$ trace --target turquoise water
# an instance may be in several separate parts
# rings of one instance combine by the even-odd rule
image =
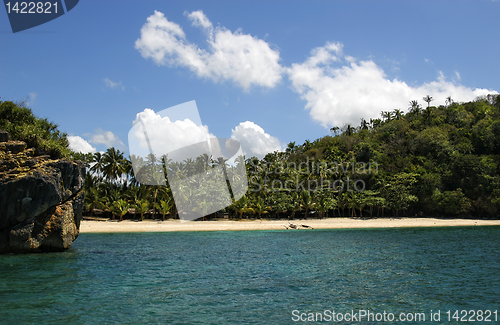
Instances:
[[[451,228],[418,228],[396,229],[217,232],[138,233],[114,234],[81,234],[68,252],[58,253],[0,256],[0,324],[273,324],[295,324],[300,314],[304,320],[310,312],[327,314],[325,309],[348,314],[363,310],[374,313],[425,313],[426,321],[418,324],[441,324],[464,323],[445,320],[447,310],[500,310],[500,227],[455,227]],[[441,322],[430,322],[430,310],[441,310]],[[338,322],[344,324],[369,323],[364,321]]]

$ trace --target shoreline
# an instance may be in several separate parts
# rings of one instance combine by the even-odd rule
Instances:
[[[491,226],[500,225],[500,220],[466,219],[447,219],[425,218],[389,218],[367,219],[343,218],[330,218],[326,219],[274,220],[221,220],[199,221],[183,221],[171,219],[165,221],[155,220],[133,221],[129,220],[121,221],[104,221],[82,220],[80,226],[80,233],[107,233],[130,232],[166,232],[189,231],[236,231],[259,230],[281,230],[285,231],[287,226],[291,223],[298,226],[299,230],[320,229],[352,229],[377,228],[433,227],[470,226]],[[289,232],[298,229],[288,229]],[[304,225],[308,227],[299,226]]]

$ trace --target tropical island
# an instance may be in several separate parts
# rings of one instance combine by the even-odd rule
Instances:
[[[237,163],[245,165],[248,182],[248,191],[243,197],[224,209],[202,219],[228,219],[305,220],[346,217],[353,218],[395,218],[404,217],[466,219],[500,219],[500,95],[489,95],[470,102],[457,103],[450,96],[443,105],[431,106],[432,96],[423,97],[427,107],[422,107],[417,100],[410,101],[407,114],[401,109],[381,112],[380,118],[367,120],[362,118],[359,125],[347,125],[330,128],[330,134],[313,141],[306,140],[303,144],[289,143],[285,151],[269,153],[262,159],[251,157]],[[116,148],[108,148],[105,153],[84,154],[71,151],[65,133],[59,131],[56,125],[44,119],[34,118],[30,109],[6,101],[0,103],[0,128],[8,132],[13,139],[23,141],[51,156],[83,161],[86,167],[84,213],[87,217],[116,220],[179,219],[170,186],[141,185],[137,180],[130,158]],[[209,168],[227,163],[206,158],[185,161],[181,164],[172,164],[159,157],[151,157],[151,163],[160,161],[163,168],[175,168],[180,173],[186,169]]]

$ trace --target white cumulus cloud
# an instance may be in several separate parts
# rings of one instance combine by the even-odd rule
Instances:
[[[192,22],[193,26],[201,27],[207,30],[207,31],[211,31],[213,30],[213,26],[209,19],[207,18],[201,10],[199,10],[191,13],[187,12],[185,13],[187,16]]]
[[[240,142],[243,152],[247,158],[254,156],[260,159],[264,157],[268,153],[276,151],[282,151],[283,147],[278,138],[272,136],[265,132],[263,128],[251,121],[247,121],[241,123],[232,130],[231,138],[232,138]]]
[[[96,148],[91,145],[91,144],[81,137],[79,136],[67,136],[68,142],[69,140],[69,145],[70,149],[76,152],[87,153],[92,153],[96,152]]]
[[[390,80],[376,63],[370,60],[360,61],[343,53],[343,45],[339,43],[327,43],[326,45],[312,50],[310,56],[302,63],[294,63],[288,70],[288,75],[294,89],[306,102],[306,109],[310,110],[311,117],[325,127],[341,126],[347,123],[357,125],[362,117],[366,119],[380,117],[380,111],[391,111],[396,108],[406,110],[410,100],[417,100],[421,102],[424,96],[429,95],[434,98],[434,105],[444,104],[447,97],[451,96],[454,101],[469,101],[479,96],[497,92],[486,89],[473,89],[448,81],[441,72],[437,80],[417,86],[410,86],[404,82],[397,79]]]
[[[280,58],[279,51],[271,48],[269,44],[263,40],[248,34],[244,34],[239,30],[232,32],[223,27],[214,28],[212,24],[202,11],[196,11],[185,14],[191,21],[193,26],[203,29],[207,36],[208,50],[203,49],[188,41],[183,30],[177,23],[169,21],[162,12],[157,11],[147,18],[147,22],[142,26],[140,38],[136,40],[135,47],[145,59],[150,58],[159,65],[179,66],[186,67],[196,74],[200,78],[207,78],[215,82],[232,81],[245,90],[254,85],[271,88],[281,81],[283,69],[279,62]]]
[[[89,133],[84,135],[89,138],[89,142],[96,145],[102,144],[108,147],[114,147],[118,149],[123,150],[125,147],[124,143],[112,132],[110,131],[106,131],[100,128],[97,128],[94,133]]]
[[[145,149],[149,150],[147,142],[149,140],[152,151],[158,156],[202,142],[207,142],[210,137],[216,137],[209,133],[207,126],[197,124],[188,118],[181,120],[172,121],[169,117],[156,113],[151,109],[147,108],[142,112],[138,113],[133,123],[135,126],[129,134],[129,141],[137,144],[141,150]]]

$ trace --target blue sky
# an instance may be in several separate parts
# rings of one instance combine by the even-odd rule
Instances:
[[[37,116],[48,118],[72,136],[72,146],[79,150],[105,150],[109,145],[127,151],[127,135],[137,114],[148,108],[156,112],[195,99],[203,125],[216,137],[233,137],[240,141],[247,154],[261,156],[266,152],[284,148],[291,140],[300,143],[329,134],[329,128],[350,123],[358,125],[360,118],[378,117],[382,110],[407,109],[409,100],[418,100],[424,106],[422,96],[429,94],[435,98],[434,105],[444,104],[444,98],[451,96],[456,101],[473,100],[476,96],[500,90],[499,72],[500,34],[499,1],[240,1],[81,1],[73,10],[57,19],[29,30],[12,34],[5,9],[0,11],[0,96],[2,100],[20,100],[30,95],[29,105]]]

